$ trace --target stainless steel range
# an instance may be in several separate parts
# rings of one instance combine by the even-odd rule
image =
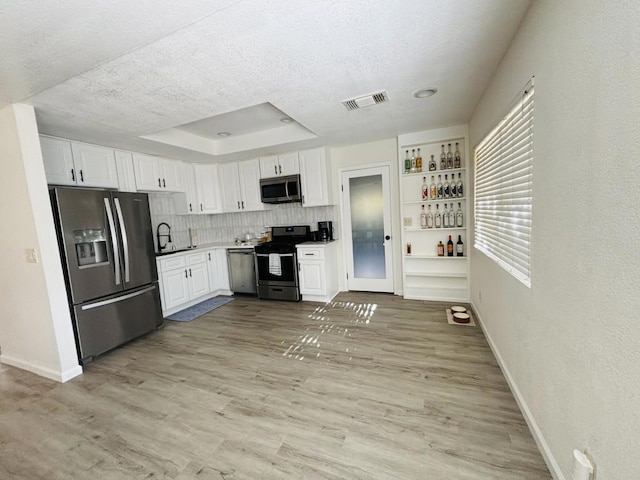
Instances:
[[[272,227],[272,241],[255,246],[256,262],[256,271],[259,299],[272,299],[294,301],[299,301],[301,297],[299,289],[298,267],[296,245],[311,239],[310,226],[290,226]]]

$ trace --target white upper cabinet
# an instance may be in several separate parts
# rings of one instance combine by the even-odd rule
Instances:
[[[302,198],[303,207],[322,206],[331,205],[330,186],[330,173],[328,163],[326,157],[325,148],[315,148],[298,152],[299,158]]]
[[[222,201],[220,193],[219,174],[217,164],[194,164],[193,166],[195,175],[196,187],[198,202],[198,213],[207,214],[222,213]]]
[[[133,153],[133,160],[136,184],[137,190],[142,191],[169,192],[184,192],[184,181],[182,173],[182,163],[177,161],[171,160],[149,155]]]
[[[196,182],[195,177],[194,165],[189,163],[184,163],[182,166],[182,174],[184,185],[184,192],[173,194],[175,213],[179,215],[195,214],[199,213],[199,207]]]
[[[48,137],[40,137],[41,147],[47,180],[48,184],[65,185],[73,185],[91,187],[118,188],[118,179],[114,154],[114,150],[104,147],[74,142]]]
[[[118,190],[125,192],[136,192],[137,190],[135,180],[135,174],[133,166],[132,153],[125,151],[120,151],[116,150],[115,153],[116,168],[118,180]]]
[[[76,179],[71,146],[71,142],[48,137],[40,137],[41,147],[43,158],[46,177],[49,184],[62,185],[76,185]]]
[[[300,173],[298,158],[298,152],[291,152],[286,154],[276,155],[272,155],[259,158],[260,166],[260,178],[270,178],[280,176],[286,176]]]
[[[220,164],[220,175],[223,209],[224,212],[235,212],[265,210],[265,205],[261,202],[259,180],[260,182],[260,172],[259,161],[256,159],[233,163]]]

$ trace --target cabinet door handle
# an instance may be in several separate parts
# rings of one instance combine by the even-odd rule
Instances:
[[[163,187],[166,188],[166,183],[164,178],[162,179]]]
[[[161,179],[159,177],[158,179],[158,187],[162,187],[161,183]]]
[[[203,210],[203,205],[204,204],[200,203],[200,207],[201,213]]]
[[[190,268],[189,269],[189,277],[192,277],[192,272]]]
[[[241,209],[240,202],[241,201],[236,202],[238,203],[238,209]]]
[[[209,251],[208,256],[208,260],[211,261],[211,254]]]
[[[281,173],[282,175],[282,170],[281,165],[278,165],[280,175]]]
[[[278,174],[277,169],[277,165],[274,165],[274,173],[277,175]]]
[[[244,202],[245,201],[240,202],[242,203],[242,209],[245,209]]]
[[[71,175],[72,181],[76,182],[74,181],[76,181],[74,169],[71,169]]]
[[[185,271],[185,278],[188,278],[188,274],[186,268]]]
[[[83,170],[79,170],[80,181],[83,182],[84,182],[83,174]]]
[[[306,253],[303,255],[308,256],[312,256],[315,254],[313,253]]]
[[[189,203],[189,211],[192,212],[193,211],[192,208],[192,203]]]
[[[305,197],[306,196],[302,195],[302,204],[306,203],[305,202]]]

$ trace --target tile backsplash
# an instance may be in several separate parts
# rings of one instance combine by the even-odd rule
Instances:
[[[197,244],[234,241],[238,237],[244,237],[247,233],[254,237],[262,232],[266,226],[299,225],[310,225],[312,231],[317,229],[318,221],[330,220],[334,222],[334,237],[337,232],[337,219],[338,215],[336,206],[316,207],[302,207],[300,203],[282,204],[271,205],[269,210],[253,212],[233,213],[206,215],[176,215],[173,198],[170,194],[154,193],[149,193],[149,199],[151,218],[155,242],[155,236],[157,225],[163,221],[171,226],[172,241],[178,249],[189,245],[188,228],[197,234]]]

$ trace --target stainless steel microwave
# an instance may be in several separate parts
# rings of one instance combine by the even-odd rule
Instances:
[[[261,179],[260,181],[261,201],[264,203],[276,204],[283,203],[302,202],[301,188],[299,175],[286,176]]]

